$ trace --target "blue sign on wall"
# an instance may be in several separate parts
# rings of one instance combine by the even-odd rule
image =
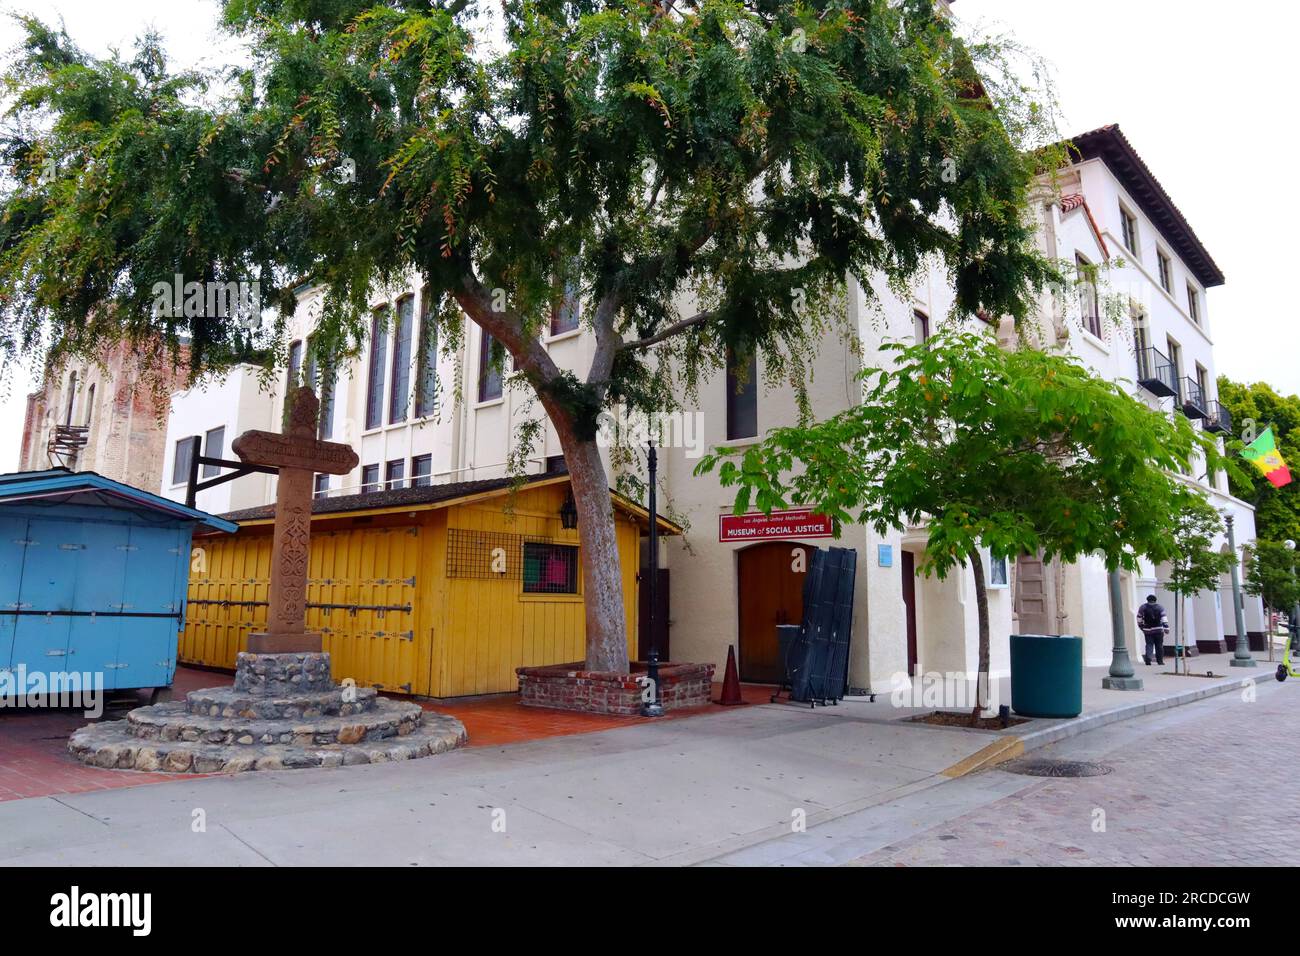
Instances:
[[[892,556],[893,554],[892,545],[880,544],[878,547],[878,566],[883,567],[892,567]]]

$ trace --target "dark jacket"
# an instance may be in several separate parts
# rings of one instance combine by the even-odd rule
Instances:
[[[1138,608],[1137,617],[1139,627],[1145,630],[1162,629],[1168,632],[1169,626],[1166,610],[1159,603],[1145,602]]]

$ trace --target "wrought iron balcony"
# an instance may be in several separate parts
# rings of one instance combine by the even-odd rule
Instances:
[[[47,446],[47,454],[52,464],[74,470],[79,451],[88,443],[89,426],[57,425],[50,430]]]
[[[1154,347],[1148,347],[1137,351],[1138,384],[1155,395],[1163,397],[1177,396],[1179,394],[1177,372],[1170,359]]]
[[[1203,389],[1197,381],[1190,377],[1184,377],[1182,381],[1182,389],[1180,397],[1183,413],[1190,418],[1207,418],[1209,413]]]
[[[1232,433],[1232,418],[1228,409],[1216,400],[1212,400],[1208,403],[1208,414],[1203,424],[1205,431],[1220,433]]]

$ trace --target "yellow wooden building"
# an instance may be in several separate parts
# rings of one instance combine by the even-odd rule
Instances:
[[[334,678],[398,693],[437,697],[452,697],[517,690],[515,668],[583,660],[585,627],[577,529],[564,529],[561,511],[570,501],[568,476],[539,476],[513,492],[505,479],[388,490],[374,494],[318,499],[313,503],[307,627],[322,634],[325,651],[331,652]],[[231,669],[249,634],[265,628],[269,584],[273,512],[270,506],[225,516],[241,525],[236,535],[196,535],[179,661]],[[611,491],[621,565],[630,657],[636,652],[640,536],[649,523],[645,510]],[[680,533],[680,529],[660,518],[660,533]]]

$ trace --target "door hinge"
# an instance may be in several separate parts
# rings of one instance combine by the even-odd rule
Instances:
[[[139,546],[127,544],[129,545],[119,545],[114,549],[124,552],[131,552],[139,550]],[[179,553],[179,549],[173,549],[173,553]]]
[[[86,545],[81,543],[63,543],[59,545],[60,550],[71,551],[86,550]]]
[[[130,666],[128,663],[114,663],[103,665],[105,670],[111,670],[124,669]]]
[[[411,587],[415,587],[416,583],[416,576],[412,574],[412,576],[400,582],[405,585]]]
[[[412,684],[408,683],[399,685],[399,688],[403,690],[407,693],[411,693]]]
[[[63,649],[47,649],[46,656],[51,657],[57,657],[66,656],[68,652]]]
[[[408,630],[408,631],[399,633],[398,636],[404,640],[413,642],[414,638],[414,630]]]

